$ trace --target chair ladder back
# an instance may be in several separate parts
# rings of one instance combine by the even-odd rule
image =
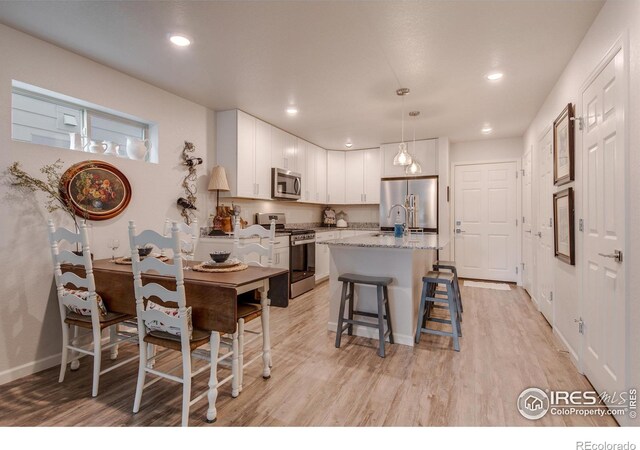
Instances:
[[[187,331],[187,313],[182,262],[180,256],[180,247],[179,230],[176,222],[172,222],[171,237],[165,237],[152,230],[145,230],[137,235],[134,221],[129,221],[129,234],[136,306],[139,330],[144,330],[147,322],[154,320],[159,320],[164,323],[180,327],[181,333],[181,341],[183,349],[189,348],[189,339]],[[150,258],[140,261],[138,250],[140,245],[150,244],[154,244],[162,250],[170,248],[174,256],[171,264],[159,261],[155,262],[147,262]],[[157,270],[158,266],[162,268],[159,272],[175,279],[176,287],[175,292],[155,283],[142,284],[142,271],[153,269]],[[177,304],[179,314],[177,318],[156,310],[146,311],[144,300],[151,297],[157,297],[163,302],[173,302]],[[140,333],[140,345],[144,345],[144,333]]]
[[[275,220],[272,219],[268,230],[260,225],[253,225],[245,229],[241,229],[239,218],[237,218],[234,229],[234,236],[233,251],[234,255],[244,262],[246,262],[244,256],[253,253],[257,253],[258,255],[267,257],[267,263],[263,264],[257,261],[246,263],[253,264],[264,267],[269,267],[273,266],[275,238]],[[269,239],[268,243],[266,247],[259,243],[241,244],[241,237],[249,238],[255,236]]]
[[[66,318],[68,306],[74,306],[85,309],[89,309],[94,325],[99,323],[99,313],[96,297],[96,289],[91,257],[86,221],[82,220],[78,226],[79,233],[75,233],[63,227],[56,229],[53,220],[48,219],[48,231],[54,270],[54,276],[62,321]],[[84,267],[85,274],[84,278],[72,272],[62,273],[61,266],[64,262]],[[70,244],[82,244],[82,257],[67,250],[61,250],[58,244],[62,241],[66,241]],[[83,299],[66,291],[66,284],[72,284],[77,288],[85,288],[88,293],[87,298]]]

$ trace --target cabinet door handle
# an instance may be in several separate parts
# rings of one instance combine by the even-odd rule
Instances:
[[[364,201],[366,204],[367,200],[367,196],[366,198],[367,194],[365,192],[364,197]]]

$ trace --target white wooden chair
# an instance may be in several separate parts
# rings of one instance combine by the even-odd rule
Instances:
[[[120,324],[133,318],[133,316],[101,310],[102,300],[98,298],[93,271],[86,222],[82,221],[79,225],[79,232],[75,233],[65,228],[55,228],[53,220],[48,219],[48,232],[54,268],[54,273],[62,327],[62,355],[59,382],[64,381],[69,352],[71,350],[71,369],[76,370],[79,366],[79,358],[83,355],[93,356],[93,376],[92,397],[98,396],[99,376],[136,359],[135,357],[124,360],[101,371],[101,355],[103,350],[110,350],[110,359],[115,360],[118,354],[118,347],[121,342],[136,340],[136,334],[119,329]],[[69,271],[63,273],[60,266],[65,263],[81,266],[85,273],[85,279]],[[61,241],[82,245],[82,256],[60,248]],[[105,327],[110,329],[110,344],[102,346],[102,331]],[[92,337],[92,347],[80,344],[88,336]],[[81,336],[79,332],[82,328],[90,331]],[[77,289],[71,290],[66,287],[71,284]]]
[[[242,390],[244,368],[250,365],[261,357],[263,361],[263,379],[270,379],[272,363],[270,344],[270,336],[269,315],[270,301],[268,297],[268,286],[264,285],[257,289],[260,294],[260,305],[242,302],[238,303],[238,354],[239,362],[238,381],[232,384],[232,396],[237,396]],[[275,220],[271,221],[270,228],[266,229],[260,225],[254,225],[242,230],[239,220],[236,220],[234,231],[233,255],[249,265],[256,265],[264,267],[272,267],[273,261],[275,238]],[[261,335],[263,339],[262,353],[249,361],[244,363],[244,352],[245,346],[258,339]],[[245,330],[245,323],[261,316],[261,331]],[[269,239],[266,247],[258,243],[243,244],[241,238],[249,238],[256,236]],[[257,254],[262,258],[266,258],[266,262],[258,261],[246,261],[246,256],[250,254]],[[255,336],[245,343],[245,332]]]
[[[198,243],[200,235],[197,219],[194,218],[190,226],[183,222],[176,222],[177,224],[181,246],[181,250],[188,253],[195,254],[196,247]],[[165,221],[163,236],[167,237],[171,236],[172,222],[168,217]],[[185,260],[187,260],[185,255],[181,253],[181,257]]]
[[[140,407],[143,390],[163,378],[181,383],[183,387],[182,416],[182,426],[188,426],[190,406],[207,396],[209,404],[207,412],[207,420],[210,424],[216,420],[217,413],[215,405],[218,393],[218,387],[233,378],[230,376],[218,383],[217,366],[220,361],[230,357],[231,353],[219,356],[220,336],[218,332],[193,329],[190,338],[189,319],[190,309],[186,305],[182,259],[177,256],[180,252],[179,226],[174,221],[171,230],[171,237],[164,237],[152,230],[146,230],[137,235],[134,221],[129,221],[129,232],[139,333],[139,370],[133,412],[137,413]],[[182,357],[182,378],[169,372],[179,368],[174,366],[168,373],[154,369],[151,363],[166,354],[171,350],[181,351]],[[155,258],[146,258],[141,262],[137,249],[150,243],[164,250],[170,249],[173,253],[172,263],[165,263]],[[210,376],[207,391],[191,400],[191,378],[210,368]],[[175,279],[176,291],[171,291],[155,283],[142,284],[142,274],[149,271]],[[155,297],[164,303],[168,302],[177,306],[177,315],[161,309],[147,309],[150,297]],[[179,335],[153,329],[158,323],[178,330]],[[204,366],[192,372],[192,357],[206,361]],[[163,347],[165,350],[157,354],[153,351],[148,357],[146,344]],[[145,384],[145,379],[147,372],[158,377]],[[198,349],[208,343],[211,350]]]

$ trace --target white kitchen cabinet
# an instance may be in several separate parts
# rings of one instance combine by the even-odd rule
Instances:
[[[317,165],[316,161],[317,157],[317,147],[310,143],[306,143],[306,168],[305,173],[302,179],[302,187],[304,201],[307,202],[314,203],[318,201],[317,194]]]
[[[271,126],[271,166],[277,168],[289,170],[297,172],[296,155],[296,137],[278,128]]]
[[[359,204],[364,203],[364,175],[365,171],[364,166],[364,155],[363,151],[356,150],[358,151],[349,151],[345,152],[345,168],[346,172],[345,177],[345,203],[350,204]]]
[[[255,160],[255,172],[256,198],[265,199],[271,199],[271,131],[273,126],[256,118]]]
[[[381,152],[379,148],[375,148],[371,149],[363,150],[364,178],[364,203],[369,204],[379,204],[380,200],[381,161]]]
[[[264,146],[266,129],[269,125],[239,110],[220,111],[216,114],[217,128],[216,139],[218,164],[225,168],[230,189],[229,193],[220,193],[224,196],[264,199],[270,199],[270,150]]]
[[[327,151],[327,203],[334,204],[345,204],[345,179],[346,175],[345,168],[345,151]]]
[[[346,169],[345,190],[345,202],[348,204],[379,204],[380,192],[380,150],[376,148],[364,150],[347,151],[345,157]]]
[[[296,138],[295,171],[301,174],[301,195],[300,202],[311,202],[312,191],[307,162],[310,158],[309,151],[310,144],[300,138]],[[315,178],[314,176],[313,189],[315,189]]]
[[[315,251],[316,255],[316,269],[315,278],[316,282],[326,279],[329,275],[330,259],[330,252],[328,246],[320,243],[329,240],[337,238],[338,232],[332,231],[330,232],[318,232],[316,235]]]
[[[274,246],[273,263],[273,267],[278,268],[289,270],[289,236],[276,236],[276,240]],[[262,238],[260,242],[263,246],[268,247],[269,238]],[[263,255],[261,261],[264,266],[268,263],[268,258]]]
[[[238,169],[250,176],[237,176],[237,196],[243,196],[252,197],[256,195],[255,180],[255,131],[256,125],[255,118],[238,110],[237,121],[237,153]]]
[[[326,150],[316,146],[315,145],[316,159],[316,202],[321,203],[328,203],[327,196],[327,152]]]
[[[437,152],[437,139],[417,140],[414,147],[413,141],[407,143],[408,147],[408,151],[420,164],[422,168],[422,172],[414,176],[429,175],[438,175]],[[405,166],[393,166],[393,160],[398,151],[399,143],[383,144],[381,147],[383,158],[383,177],[399,177],[412,176],[405,173]]]

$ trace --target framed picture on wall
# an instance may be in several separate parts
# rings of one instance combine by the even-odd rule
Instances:
[[[573,188],[569,188],[553,194],[554,218],[554,244],[555,256],[559,259],[571,265],[575,265],[575,247],[574,224],[574,201]]]
[[[554,141],[553,151],[554,159],[554,185],[562,185],[570,182],[574,180],[574,115],[573,106],[570,102],[554,122]]]
[[[103,161],[95,160],[89,160],[75,164],[65,171],[61,178],[61,184],[60,188],[63,198],[70,203],[78,216],[97,221],[110,219],[122,213],[129,203],[131,198],[131,186],[126,177],[114,166]]]

